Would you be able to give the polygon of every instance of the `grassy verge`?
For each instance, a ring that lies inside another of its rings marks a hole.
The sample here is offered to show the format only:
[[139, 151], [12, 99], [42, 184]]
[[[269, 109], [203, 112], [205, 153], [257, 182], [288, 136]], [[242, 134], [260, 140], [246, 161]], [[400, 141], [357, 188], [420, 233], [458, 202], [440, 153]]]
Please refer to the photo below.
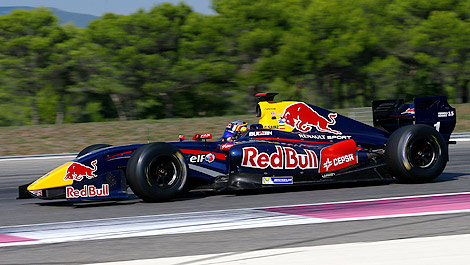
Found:
[[[0, 127], [0, 156], [38, 154], [57, 153], [78, 152], [85, 147], [92, 144], [101, 143], [116, 145], [139, 143], [144, 143], [148, 141], [167, 141], [178, 140], [178, 134], [184, 134], [187, 139], [191, 139], [195, 133], [212, 133], [215, 139], [220, 137], [229, 121], [237, 119], [241, 119], [251, 123], [256, 123], [257, 119], [253, 114], [243, 116], [228, 116], [220, 117], [181, 119], [147, 120], [119, 122], [120, 121], [110, 122], [52, 125], [9, 127]], [[470, 104], [457, 104], [457, 121], [456, 132], [470, 132]], [[338, 111], [346, 115], [347, 112]]]
[[5, 127], [0, 128], [0, 156], [56, 153], [78, 152], [85, 147], [92, 144], [101, 143], [116, 145], [139, 143], [145, 143], [148, 141], [171, 141], [178, 140], [178, 135], [184, 134], [187, 139], [191, 139], [195, 133], [212, 133], [215, 139], [221, 136], [228, 122], [235, 119], [243, 119], [254, 124], [258, 119], [250, 115], [251, 116], [201, 118], [183, 119], [145, 120], [121, 122], [117, 121], [113, 122], [87, 123], [52, 125]]

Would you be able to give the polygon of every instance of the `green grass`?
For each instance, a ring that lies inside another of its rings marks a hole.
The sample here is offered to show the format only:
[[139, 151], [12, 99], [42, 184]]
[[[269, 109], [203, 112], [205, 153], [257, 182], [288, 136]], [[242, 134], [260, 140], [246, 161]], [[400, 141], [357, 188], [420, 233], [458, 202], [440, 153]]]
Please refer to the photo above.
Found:
[[[213, 117], [207, 118], [181, 118], [175, 119], [130, 121], [122, 122], [118, 121], [110, 122], [30, 126], [0, 127], [0, 156], [78, 152], [90, 144], [102, 143], [114, 145], [118, 145], [159, 141], [178, 141], [178, 135], [183, 134], [190, 140], [195, 133], [212, 133], [215, 139], [220, 138], [229, 120], [241, 119], [251, 123], [257, 123], [257, 118], [253, 115], [236, 116]], [[457, 114], [457, 121], [456, 132], [470, 132], [470, 104], [456, 104]], [[348, 111], [337, 111], [346, 115]]]
[[457, 122], [456, 127], [454, 131], [457, 132], [470, 132], [470, 103], [468, 104], [454, 104], [455, 109], [456, 107], [457, 118]]

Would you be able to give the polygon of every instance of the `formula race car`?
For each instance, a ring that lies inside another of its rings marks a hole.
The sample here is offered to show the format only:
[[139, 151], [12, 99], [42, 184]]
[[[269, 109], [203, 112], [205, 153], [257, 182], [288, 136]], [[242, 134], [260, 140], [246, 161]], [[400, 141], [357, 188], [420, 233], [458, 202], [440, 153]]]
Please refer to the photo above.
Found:
[[232, 189], [249, 189], [334, 182], [394, 178], [402, 182], [419, 183], [432, 181], [442, 173], [448, 160], [448, 147], [450, 135], [456, 124], [456, 112], [448, 103], [445, 97], [427, 97], [415, 98], [414, 104], [404, 104], [403, 100], [386, 100], [374, 101], [372, 106], [374, 127], [310, 104], [293, 101], [274, 102], [275, 93], [262, 93], [257, 95], [259, 102], [256, 110], [259, 123], [250, 125], [242, 121], [232, 121], [227, 127], [223, 137], [211, 142], [212, 134], [197, 134], [187, 142], [181, 135], [179, 141], [113, 146], [99, 144], [90, 146], [81, 151], [75, 159], [53, 170], [30, 184], [19, 187], [19, 198], [34, 197], [45, 199], [66, 199], [74, 201], [88, 199], [109, 199], [128, 198], [131, 189], [134, 194], [145, 201], [154, 202], [170, 200], [182, 192], [201, 188], [217, 190]]

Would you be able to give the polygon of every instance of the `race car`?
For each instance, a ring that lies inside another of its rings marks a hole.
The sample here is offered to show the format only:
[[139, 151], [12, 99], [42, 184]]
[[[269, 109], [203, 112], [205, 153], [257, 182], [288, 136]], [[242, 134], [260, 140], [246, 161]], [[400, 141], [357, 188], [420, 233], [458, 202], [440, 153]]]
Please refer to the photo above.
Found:
[[256, 114], [259, 119], [259, 124], [250, 124], [238, 120], [229, 123], [222, 137], [214, 142], [211, 134], [196, 134], [191, 141], [180, 136], [179, 141], [115, 146], [100, 144], [90, 146], [82, 150], [75, 159], [60, 166], [33, 182], [19, 187], [19, 198], [34, 197], [42, 199], [65, 199], [73, 201], [96, 199], [117, 199], [126, 198], [132, 193], [147, 202], [157, 202], [171, 200], [183, 192], [202, 188], [217, 190], [236, 189], [234, 190], [306, 185], [335, 182], [395, 178], [402, 182], [419, 183], [431, 181], [440, 175], [447, 164], [449, 139], [456, 122], [456, 111], [448, 103], [445, 97], [422, 97], [414, 99], [414, 104], [405, 104], [402, 99], [373, 101], [372, 107], [374, 127], [333, 112], [301, 101], [273, 101], [277, 93], [261, 93], [256, 95], [259, 101], [256, 107]]

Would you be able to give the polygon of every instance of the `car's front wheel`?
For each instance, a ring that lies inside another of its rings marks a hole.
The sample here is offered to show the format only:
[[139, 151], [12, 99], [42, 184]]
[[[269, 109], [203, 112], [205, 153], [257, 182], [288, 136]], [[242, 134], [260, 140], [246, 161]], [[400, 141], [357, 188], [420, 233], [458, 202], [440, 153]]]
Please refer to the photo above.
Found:
[[140, 198], [148, 202], [157, 202], [170, 200], [183, 190], [187, 177], [187, 165], [183, 156], [179, 149], [168, 143], [151, 143], [143, 146], [136, 150], [128, 162], [126, 172], [127, 180], [133, 192]]
[[399, 180], [403, 182], [414, 183], [421, 183], [431, 181], [440, 175], [446, 166], [448, 159], [448, 147], [440, 133], [431, 126], [420, 124], [401, 127], [392, 134], [386, 143], [385, 156], [386, 162], [391, 173]]

